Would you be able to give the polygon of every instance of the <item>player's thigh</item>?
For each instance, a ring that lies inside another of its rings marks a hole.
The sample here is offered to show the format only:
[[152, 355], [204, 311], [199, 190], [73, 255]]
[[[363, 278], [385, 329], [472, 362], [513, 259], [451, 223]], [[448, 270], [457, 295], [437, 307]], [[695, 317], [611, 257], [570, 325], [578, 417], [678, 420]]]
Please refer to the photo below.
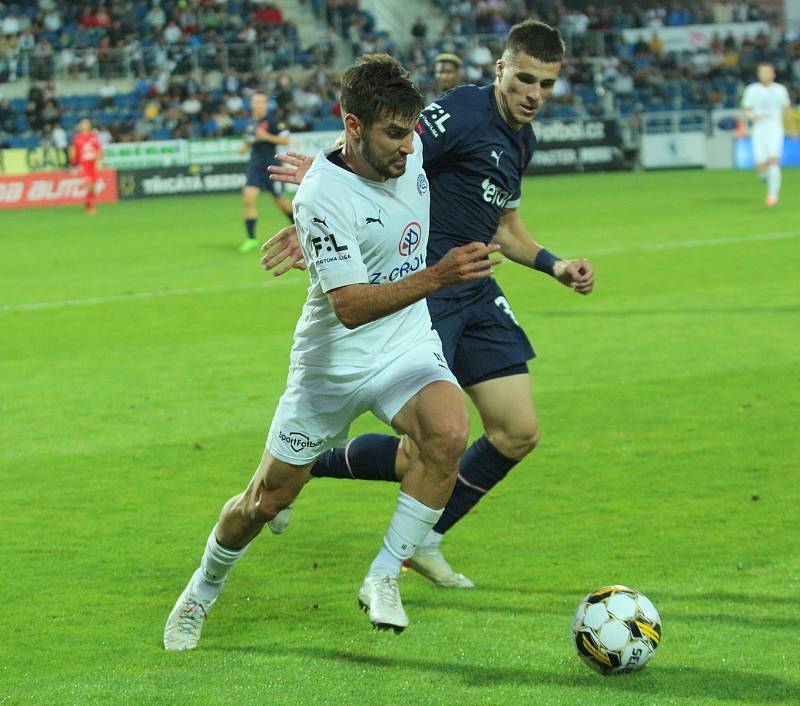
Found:
[[768, 161], [773, 164], [777, 164], [779, 163], [783, 153], [784, 141], [784, 133], [780, 130], [775, 130], [769, 137], [767, 148], [767, 153]]
[[465, 437], [468, 429], [468, 419], [461, 390], [453, 374], [446, 365], [438, 336], [432, 331], [428, 337], [400, 356], [382, 366], [377, 372], [373, 383], [374, 395], [373, 412], [396, 429], [410, 436], [418, 447], [435, 438], [448, 444], [459, 444], [459, 437]]
[[539, 421], [531, 387], [529, 374], [522, 373], [485, 380], [464, 389], [478, 410], [485, 432], [490, 439], [500, 436], [507, 443], [513, 445], [530, 446], [535, 445], [539, 439]]
[[768, 129], [762, 128], [753, 132], [752, 141], [753, 154], [756, 165], [762, 165], [767, 164], [771, 157], [775, 157], [776, 145], [775, 132]]
[[257, 186], [246, 185], [243, 189], [243, 198], [245, 206], [253, 206], [257, 203], [257, 198], [261, 190]]
[[369, 369], [334, 367], [292, 365], [289, 371], [286, 388], [280, 399], [269, 430], [266, 447], [271, 456], [290, 465], [300, 466], [311, 463], [326, 449], [345, 444], [351, 421], [370, 408], [369, 390], [370, 378]]
[[464, 311], [465, 325], [460, 334], [455, 352], [452, 369], [462, 387], [467, 388], [489, 379], [519, 373], [528, 373], [527, 361], [535, 357], [535, 352], [526, 334], [519, 324], [506, 298], [498, 285], [492, 281], [485, 291], [483, 298], [469, 305]]

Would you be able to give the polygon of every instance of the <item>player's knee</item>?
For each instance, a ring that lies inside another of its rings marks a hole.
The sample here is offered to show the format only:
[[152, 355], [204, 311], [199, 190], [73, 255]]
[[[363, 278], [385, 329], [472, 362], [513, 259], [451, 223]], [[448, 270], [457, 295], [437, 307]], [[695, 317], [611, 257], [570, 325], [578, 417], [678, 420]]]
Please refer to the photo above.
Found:
[[529, 424], [516, 426], [510, 429], [498, 430], [488, 435], [489, 440], [500, 453], [510, 459], [520, 460], [534, 450], [539, 443], [541, 436], [539, 424], [531, 423]]
[[432, 426], [427, 432], [424, 441], [424, 455], [434, 460], [444, 467], [454, 466], [466, 448], [468, 437], [468, 426], [466, 421], [451, 420]]

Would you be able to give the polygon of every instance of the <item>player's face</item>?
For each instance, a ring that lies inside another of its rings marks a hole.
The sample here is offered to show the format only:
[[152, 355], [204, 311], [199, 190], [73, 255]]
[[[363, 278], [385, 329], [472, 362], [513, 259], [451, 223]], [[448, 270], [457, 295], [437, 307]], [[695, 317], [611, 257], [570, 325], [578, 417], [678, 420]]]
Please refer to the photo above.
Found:
[[251, 111], [253, 119], [259, 119], [264, 117], [267, 113], [268, 100], [266, 95], [262, 94], [255, 94], [251, 100]]
[[91, 131], [91, 122], [86, 119], [82, 119], [78, 124], [78, 128], [79, 132], [84, 133]]
[[442, 93], [446, 92], [460, 84], [461, 81], [460, 72], [457, 66], [452, 62], [437, 62], [435, 65], [435, 78], [439, 88]]
[[363, 158], [379, 175], [388, 179], [402, 176], [405, 172], [408, 155], [414, 153], [413, 142], [413, 132], [419, 117], [417, 116], [410, 120], [396, 116], [388, 116], [380, 119], [361, 135], [361, 154]]
[[771, 65], [767, 64], [763, 64], [758, 66], [757, 73], [758, 79], [763, 85], [768, 85], [774, 82], [775, 77], [775, 73], [774, 69]]
[[521, 51], [515, 56], [505, 55], [496, 63], [496, 85], [499, 91], [498, 100], [503, 116], [512, 128], [518, 128], [532, 122], [538, 112], [551, 95], [561, 68], [561, 63], [545, 63]]

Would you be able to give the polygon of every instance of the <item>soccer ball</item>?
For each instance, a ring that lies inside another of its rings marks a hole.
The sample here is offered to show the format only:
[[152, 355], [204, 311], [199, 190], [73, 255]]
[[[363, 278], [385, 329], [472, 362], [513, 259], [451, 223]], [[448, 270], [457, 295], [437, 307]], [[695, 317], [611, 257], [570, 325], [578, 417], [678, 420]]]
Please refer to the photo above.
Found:
[[572, 636], [578, 654], [586, 664], [604, 674], [619, 674], [641, 669], [649, 660], [661, 641], [661, 623], [659, 615], [653, 603], [637, 590], [620, 585], [612, 585], [600, 588], [588, 594], [578, 606], [572, 625]]

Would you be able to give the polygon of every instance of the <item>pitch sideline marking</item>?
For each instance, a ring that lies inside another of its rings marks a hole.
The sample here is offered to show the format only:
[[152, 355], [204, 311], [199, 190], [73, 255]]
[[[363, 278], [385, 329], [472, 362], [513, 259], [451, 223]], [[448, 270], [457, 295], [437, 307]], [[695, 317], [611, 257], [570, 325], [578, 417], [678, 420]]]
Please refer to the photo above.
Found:
[[0, 305], [0, 313], [71, 307], [160, 298], [186, 295], [225, 292], [253, 289], [269, 286], [274, 286], [294, 283], [292, 279], [281, 279], [262, 282], [237, 285], [222, 285], [192, 288], [181, 288], [168, 290], [137, 292], [115, 295], [26, 303]]
[[[238, 285], [226, 285], [143, 292], [134, 292], [125, 294], [52, 301], [0, 305], [0, 313], [4, 313], [100, 304], [196, 294], [227, 292], [293, 283], [290, 279], [274, 279], [263, 282]], [[581, 254], [592, 257], [639, 252], [654, 252], [673, 249], [688, 249], [709, 246], [715, 246], [749, 242], [761, 242], [795, 238], [800, 236], [800, 231], [782, 231], [726, 238], [701, 239], [648, 244], [639, 246], [601, 249], [587, 251]]]
[[762, 242], [794, 238], [800, 236], [800, 231], [783, 231], [726, 238], [701, 239], [660, 243], [644, 244], [640, 246], [602, 249], [586, 252], [586, 256], [600, 256], [638, 252], [651, 252], [674, 249], [686, 249], [707, 246], [714, 246], [750, 242]]

